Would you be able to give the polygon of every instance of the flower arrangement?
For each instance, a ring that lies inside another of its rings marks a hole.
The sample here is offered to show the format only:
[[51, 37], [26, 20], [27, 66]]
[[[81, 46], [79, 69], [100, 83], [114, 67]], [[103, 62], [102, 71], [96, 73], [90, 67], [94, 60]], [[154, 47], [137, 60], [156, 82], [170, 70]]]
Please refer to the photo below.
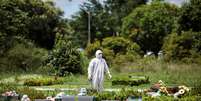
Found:
[[166, 87], [162, 86], [163, 87], [160, 87], [159, 91], [164, 94], [169, 94]]
[[6, 92], [1, 95], [3, 96], [18, 96], [18, 94], [14, 91], [6, 91]]
[[189, 88], [183, 85], [182, 86], [178, 86], [179, 89], [183, 89], [185, 91], [189, 92], [191, 90]]

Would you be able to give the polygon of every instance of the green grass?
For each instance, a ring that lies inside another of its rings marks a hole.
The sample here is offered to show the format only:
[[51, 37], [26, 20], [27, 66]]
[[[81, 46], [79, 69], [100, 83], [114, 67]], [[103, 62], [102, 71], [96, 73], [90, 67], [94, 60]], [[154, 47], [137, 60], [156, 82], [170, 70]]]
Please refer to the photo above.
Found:
[[[112, 69], [111, 68], [111, 73], [114, 79], [115, 78], [119, 78], [123, 76], [130, 75], [128, 74], [137, 75], [148, 76], [150, 81], [150, 84], [144, 84], [137, 86], [132, 86], [118, 85], [112, 86], [111, 81], [113, 81], [108, 79], [107, 74], [106, 76], [104, 84], [104, 88], [107, 89], [119, 89], [124, 88], [136, 90], [141, 89], [146, 89], [159, 80], [160, 80], [164, 81], [166, 85], [170, 86], [185, 85], [189, 87], [198, 87], [199, 89], [192, 96], [197, 96], [201, 95], [201, 91], [199, 87], [201, 87], [201, 66], [196, 64], [173, 63], [165, 63], [161, 61], [156, 60], [152, 59], [154, 60], [139, 60], [135, 62], [126, 64], [124, 64], [125, 66], [121, 68], [121, 72], [118, 72]], [[63, 84], [59, 84], [46, 86], [35, 86], [32, 88], [54, 88], [58, 90], [54, 91], [43, 91], [47, 96], [50, 95], [54, 95], [58, 93], [56, 92], [60, 92], [59, 88], [74, 88], [78, 90], [80, 88], [90, 88], [90, 84], [88, 80], [87, 81], [87, 76], [86, 74], [84, 75], [69, 75], [65, 77], [62, 77], [62, 78], [64, 82]], [[1, 73], [0, 78], [0, 82], [3, 83], [14, 84], [18, 86], [23, 87], [23, 82], [27, 79], [40, 77], [41, 78], [54, 78], [54, 76], [50, 76], [43, 74], [22, 73], [12, 73], [6, 72], [8, 73]], [[75, 95], [79, 92], [77, 91], [65, 91], [66, 94], [71, 94]], [[162, 97], [162, 99], [168, 99], [170, 98]], [[192, 97], [190, 96], [186, 96], [190, 98]], [[161, 101], [156, 99], [155, 99], [157, 101]]]
[[[164, 81], [166, 84], [171, 85], [180, 85], [195, 86], [199, 86], [200, 83], [201, 85], [201, 68], [199, 65], [193, 64], [184, 64], [164, 63], [160, 63], [154, 62], [156, 63], [152, 63], [144, 67], [142, 71], [142, 69], [137, 69], [136, 65], [131, 66], [129, 71], [125, 71], [120, 73], [111, 71], [113, 72], [112, 73], [113, 78], [118, 78], [123, 76], [121, 75], [126, 75], [130, 74], [135, 75], [141, 75], [148, 76], [150, 80], [151, 83], [149, 84], [152, 84], [160, 80]], [[22, 84], [24, 80], [29, 78], [46, 77], [54, 77], [52, 76], [43, 75], [37, 74], [23, 74], [17, 73], [13, 74], [5, 73], [0, 76], [0, 82], [4, 82], [17, 83]], [[76, 86], [78, 87], [83, 85], [85, 88], [89, 83], [87, 79], [87, 75], [68, 75], [70, 76], [63, 77], [64, 83], [65, 84], [59, 85], [52, 85], [49, 87], [60, 87]], [[107, 79], [107, 76], [106, 76], [104, 84], [105, 87], [111, 87], [111, 80]]]

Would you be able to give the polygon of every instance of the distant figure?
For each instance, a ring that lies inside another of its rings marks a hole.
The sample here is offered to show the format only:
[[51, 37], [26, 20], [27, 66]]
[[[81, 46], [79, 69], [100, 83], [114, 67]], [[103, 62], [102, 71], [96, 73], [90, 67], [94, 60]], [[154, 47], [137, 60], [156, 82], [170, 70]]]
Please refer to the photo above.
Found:
[[102, 58], [103, 53], [102, 52], [101, 50], [97, 50], [95, 56], [97, 57], [93, 59], [92, 59], [89, 64], [88, 71], [88, 80], [91, 81], [92, 85], [92, 88], [97, 90], [99, 92], [103, 91], [103, 87], [104, 77], [105, 72], [107, 72], [109, 76], [110, 80], [112, 77], [108, 68], [108, 66], [105, 60], [105, 59]]

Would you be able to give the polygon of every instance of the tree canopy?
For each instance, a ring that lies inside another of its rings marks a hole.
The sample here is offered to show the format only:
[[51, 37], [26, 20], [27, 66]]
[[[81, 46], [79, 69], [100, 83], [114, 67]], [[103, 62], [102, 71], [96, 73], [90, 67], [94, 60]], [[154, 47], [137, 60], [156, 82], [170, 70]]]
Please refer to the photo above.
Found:
[[62, 15], [62, 11], [54, 7], [54, 3], [52, 2], [44, 2], [40, 0], [17, 0], [13, 1], [7, 0], [0, 0], [0, 20], [1, 18], [0, 27], [0, 31], [4, 36], [6, 38], [10, 39], [14, 36], [21, 36], [32, 40], [38, 45], [42, 47], [50, 49], [53, 47], [54, 43], [56, 29], [59, 25], [60, 21], [60, 16]]
[[169, 34], [177, 28], [177, 22], [179, 9], [177, 6], [160, 1], [161, 2], [155, 1], [157, 2], [154, 2], [149, 5], [144, 5], [137, 8], [133, 10], [133, 12], [128, 15], [128, 16], [124, 18], [122, 28], [122, 36], [129, 38], [140, 45], [141, 49], [145, 52], [149, 51], [153, 51], [154, 53], [158, 53], [158, 51], [160, 51], [163, 44], [163, 40], [165, 36]]

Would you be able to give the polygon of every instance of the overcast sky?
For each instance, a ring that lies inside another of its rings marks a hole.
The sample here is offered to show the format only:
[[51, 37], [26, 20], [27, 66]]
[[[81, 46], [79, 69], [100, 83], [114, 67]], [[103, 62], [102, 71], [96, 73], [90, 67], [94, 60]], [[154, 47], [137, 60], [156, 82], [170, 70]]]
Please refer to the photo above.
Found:
[[[71, 18], [71, 14], [72, 15], [78, 11], [79, 9], [80, 4], [81, 4], [85, 1], [87, 0], [71, 0], [69, 3], [69, 0], [54, 0], [56, 4], [56, 6], [63, 10], [64, 12], [64, 17], [67, 18]], [[165, 0], [165, 1], [175, 4], [179, 6], [185, 1], [187, 0]]]

